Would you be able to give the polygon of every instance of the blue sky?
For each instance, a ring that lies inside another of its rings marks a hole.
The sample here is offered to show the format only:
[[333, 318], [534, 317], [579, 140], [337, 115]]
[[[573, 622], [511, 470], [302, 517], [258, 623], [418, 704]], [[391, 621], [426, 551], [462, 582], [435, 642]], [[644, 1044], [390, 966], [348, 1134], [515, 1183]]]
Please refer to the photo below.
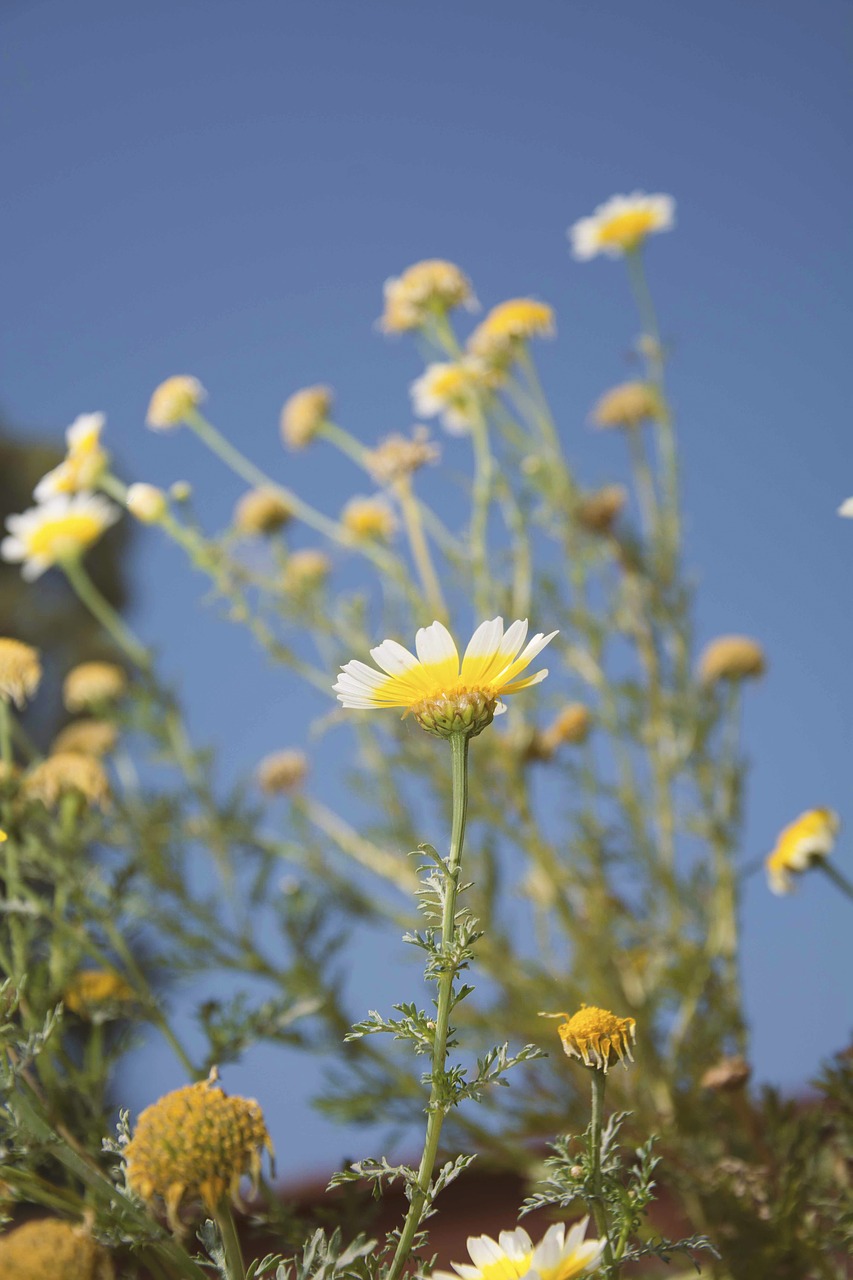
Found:
[[[673, 357], [672, 380], [684, 462], [689, 560], [699, 577], [699, 637], [744, 630], [767, 644], [771, 674], [748, 698], [746, 729], [751, 761], [745, 854], [763, 854], [778, 828], [803, 808], [825, 802], [850, 815], [851, 678], [847, 644], [853, 529], [834, 509], [853, 489], [846, 356], [849, 247], [849, 11], [839, 2], [606, 3], [584, 0], [399, 3], [389, 0], [150, 1], [145, 5], [8, 1], [0, 13], [4, 271], [2, 410], [22, 430], [59, 435], [79, 411], [106, 410], [111, 444], [127, 479], [193, 479], [212, 528], [224, 522], [240, 489], [184, 432], [156, 439], [141, 426], [152, 386], [173, 371], [193, 372], [211, 391], [211, 416], [259, 462], [332, 512], [358, 484], [343, 462], [282, 455], [275, 427], [283, 398], [299, 385], [322, 380], [336, 387], [340, 420], [367, 440], [410, 425], [407, 385], [420, 366], [409, 343], [387, 344], [374, 330], [383, 280], [417, 258], [443, 255], [465, 266], [485, 304], [524, 292], [557, 307], [560, 340], [542, 354], [542, 374], [582, 478], [590, 484], [622, 474], [620, 442], [585, 430], [589, 404], [626, 370], [623, 353], [637, 330], [622, 270], [613, 262], [572, 263], [564, 228], [616, 191], [669, 191], [678, 201], [678, 230], [649, 246], [649, 271]], [[851, 909], [821, 877], [811, 877], [793, 899], [775, 900], [757, 878], [746, 891], [744, 966], [758, 1077], [796, 1087], [850, 1032]], [[274, 694], [281, 677], [256, 661], [248, 636], [204, 613], [204, 585], [152, 534], [137, 554], [135, 624], [183, 687], [194, 734], [220, 746], [224, 773], [246, 769], [266, 751], [293, 741], [287, 708]], [[368, 1138], [341, 1134], [297, 1102], [312, 1092], [307, 1062], [263, 1049], [228, 1080], [262, 1097], [289, 1149], [285, 1175], [370, 1148]], [[132, 1105], [178, 1082], [173, 1065], [154, 1047], [130, 1069]], [[382, 973], [388, 954], [379, 948], [359, 965], [356, 1010], [401, 996]], [[851, 871], [850, 839], [843, 838], [837, 856]]]

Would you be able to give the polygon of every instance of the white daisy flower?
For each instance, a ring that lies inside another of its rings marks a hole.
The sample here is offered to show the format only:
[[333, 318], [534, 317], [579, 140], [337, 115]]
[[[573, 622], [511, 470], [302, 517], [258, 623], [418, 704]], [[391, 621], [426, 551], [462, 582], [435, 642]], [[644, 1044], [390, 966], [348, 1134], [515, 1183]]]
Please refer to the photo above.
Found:
[[662, 194], [650, 195], [640, 192], [636, 192], [629, 196], [615, 196], [597, 208], [592, 216], [581, 218], [568, 231], [574, 257], [582, 261], [589, 260], [601, 252], [615, 258], [634, 251], [641, 246], [650, 233], [672, 229], [675, 221], [675, 201], [671, 196]]
[[72, 495], [60, 494], [22, 513], [9, 516], [6, 522], [8, 534], [0, 544], [0, 556], [8, 562], [22, 564], [22, 576], [29, 581], [34, 580], [55, 564], [75, 559], [84, 553], [119, 516], [118, 508], [99, 495], [81, 493]]
[[100, 437], [105, 424], [105, 415], [101, 413], [90, 413], [78, 416], [66, 431], [67, 456], [58, 466], [43, 476], [34, 489], [34, 497], [39, 504], [56, 495], [75, 493], [92, 488], [96, 483], [108, 460], [108, 455], [101, 446]]

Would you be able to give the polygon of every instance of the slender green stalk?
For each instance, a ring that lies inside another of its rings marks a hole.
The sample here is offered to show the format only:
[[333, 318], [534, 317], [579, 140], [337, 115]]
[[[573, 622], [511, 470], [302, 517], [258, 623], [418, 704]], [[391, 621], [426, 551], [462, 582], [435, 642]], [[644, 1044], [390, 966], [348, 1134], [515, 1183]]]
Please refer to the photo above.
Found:
[[319, 428], [318, 435], [333, 444], [361, 468], [367, 469], [367, 456], [370, 451], [351, 433], [333, 422], [325, 421]]
[[229, 1280], [245, 1280], [245, 1270], [242, 1252], [231, 1209], [227, 1201], [223, 1200], [220, 1204], [215, 1217], [221, 1236], [226, 1258], [226, 1262]]
[[607, 1215], [602, 1194], [601, 1153], [603, 1122], [603, 1107], [606, 1084], [606, 1077], [603, 1071], [596, 1068], [588, 1068], [591, 1072], [591, 1120], [589, 1130], [589, 1141], [588, 1154], [590, 1165], [592, 1185], [592, 1206], [599, 1238], [606, 1240], [604, 1255], [609, 1280], [614, 1280], [618, 1273], [614, 1268], [613, 1253], [609, 1235]]
[[405, 476], [400, 479], [395, 487], [412, 555], [429, 609], [437, 619], [446, 620], [449, 615], [425, 535], [421, 511], [412, 489], [410, 476]]
[[[2, 860], [6, 902], [17, 900], [21, 895], [21, 881], [16, 838], [12, 834], [0, 846], [0, 858]], [[12, 712], [7, 698], [0, 697], [0, 755], [4, 768], [3, 786], [8, 786], [13, 764], [12, 736], [13, 724]], [[9, 926], [13, 971], [12, 976], [20, 982], [26, 967], [26, 951], [23, 933], [24, 923], [12, 911], [9, 915]], [[3, 828], [8, 825], [12, 810], [11, 801], [6, 791], [0, 811]]]
[[825, 859], [820, 859], [815, 864], [832, 882], [843, 894], [853, 900], [853, 884], [850, 883], [835, 866]]
[[[438, 981], [438, 993], [431, 1070], [431, 1086], [424, 1148], [409, 1209], [386, 1280], [398, 1280], [406, 1264], [421, 1221], [432, 1179], [444, 1116], [442, 1097], [450, 1014], [452, 1009], [454, 969], [449, 965], [444, 968]], [[456, 906], [468, 803], [468, 736], [454, 733], [450, 739], [452, 758], [452, 821], [450, 851], [446, 869], [445, 892], [441, 930], [441, 944], [443, 953], [451, 951], [455, 940]]]
[[488, 428], [485, 418], [481, 412], [477, 412], [471, 426], [475, 465], [472, 492], [472, 504], [470, 528], [470, 547], [476, 609], [478, 616], [485, 617], [489, 615], [492, 579], [489, 570], [487, 544], [488, 518], [493, 482], [494, 460], [490, 446]]
[[63, 561], [61, 566], [70, 584], [80, 600], [111, 636], [116, 643], [141, 670], [149, 672], [151, 668], [151, 655], [97, 588], [78, 557], [74, 557]]

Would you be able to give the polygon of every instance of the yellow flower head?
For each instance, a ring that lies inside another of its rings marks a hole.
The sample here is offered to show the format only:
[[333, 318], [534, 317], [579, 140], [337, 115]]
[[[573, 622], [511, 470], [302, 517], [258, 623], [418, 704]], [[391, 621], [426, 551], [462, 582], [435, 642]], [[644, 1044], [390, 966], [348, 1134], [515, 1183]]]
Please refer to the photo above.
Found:
[[446, 738], [456, 732], [475, 737], [490, 724], [495, 714], [504, 709], [499, 699], [540, 682], [548, 675], [547, 668], [525, 678], [520, 675], [558, 632], [536, 634], [522, 650], [528, 629], [527, 621], [515, 621], [505, 632], [502, 617], [481, 623], [472, 636], [460, 666], [458, 651], [449, 631], [438, 620], [415, 634], [417, 657], [394, 640], [386, 640], [370, 652], [380, 671], [356, 660], [346, 663], [334, 688], [342, 705], [354, 709], [401, 707], [414, 714], [422, 728]]
[[286, 562], [283, 575], [283, 583], [285, 590], [295, 595], [302, 595], [317, 588], [323, 584], [330, 574], [332, 567], [329, 557], [320, 549], [306, 548], [292, 552]]
[[645, 420], [660, 420], [663, 412], [660, 396], [656, 389], [649, 384], [639, 381], [630, 381], [613, 387], [602, 396], [593, 409], [591, 419], [594, 425], [600, 428], [637, 427]]
[[672, 229], [674, 225], [675, 205], [673, 198], [667, 195], [647, 195], [641, 192], [636, 192], [629, 196], [615, 196], [597, 208], [592, 216], [581, 219], [568, 230], [574, 256], [577, 260], [588, 260], [601, 252], [615, 258], [638, 250], [650, 233]]
[[592, 725], [592, 713], [584, 703], [574, 702], [566, 705], [542, 735], [545, 744], [551, 754], [562, 745], [575, 745], [583, 743], [589, 735]]
[[0, 1236], [0, 1275], [11, 1280], [72, 1280], [113, 1280], [114, 1270], [108, 1253], [90, 1237], [85, 1227], [57, 1219], [50, 1218], [30, 1221]]
[[387, 280], [384, 287], [385, 307], [378, 326], [386, 333], [397, 333], [420, 329], [431, 315], [445, 312], [463, 304], [471, 310], [476, 304], [470, 282], [461, 270], [452, 263], [438, 259], [420, 261], [406, 269], [401, 276]]
[[494, 307], [472, 333], [467, 344], [470, 354], [490, 364], [505, 366], [516, 358], [522, 345], [534, 337], [550, 338], [555, 334], [554, 311], [549, 305], [527, 298], [509, 299]]
[[176, 375], [167, 379], [156, 388], [150, 400], [146, 420], [148, 426], [160, 430], [171, 429], [187, 421], [206, 397], [206, 391], [198, 379], [189, 375]]
[[567, 1019], [557, 1028], [566, 1056], [579, 1058], [586, 1066], [601, 1070], [606, 1074], [609, 1067], [619, 1060], [627, 1067], [626, 1058], [633, 1062], [631, 1043], [636, 1041], [636, 1022], [632, 1017], [620, 1018], [607, 1010], [594, 1006], [582, 1005], [579, 1011], [571, 1016], [566, 1013], [541, 1015], [548, 1017], [559, 1017]]
[[118, 519], [118, 509], [100, 495], [81, 493], [53, 497], [21, 514], [8, 516], [6, 523], [10, 534], [0, 544], [0, 555], [9, 562], [23, 564], [22, 575], [26, 581], [35, 580], [53, 565], [78, 558]]
[[302, 784], [307, 776], [308, 764], [305, 754], [298, 750], [290, 749], [276, 752], [265, 757], [258, 766], [257, 777], [260, 788], [269, 796], [291, 792]]
[[73, 713], [114, 701], [124, 693], [127, 687], [127, 678], [123, 669], [112, 663], [93, 661], [79, 664], [68, 673], [63, 684], [63, 698], [66, 708]]
[[840, 826], [840, 819], [834, 811], [828, 808], [817, 808], [802, 813], [797, 819], [782, 830], [772, 851], [764, 861], [770, 889], [777, 894], [785, 894], [794, 891], [794, 877], [826, 858], [832, 852]]
[[207, 1081], [186, 1086], [166, 1095], [140, 1114], [132, 1139], [125, 1149], [128, 1187], [150, 1206], [163, 1202], [172, 1230], [180, 1230], [179, 1211], [201, 1205], [212, 1215], [226, 1197], [236, 1201], [241, 1178], [248, 1174], [256, 1181], [260, 1171], [262, 1149], [273, 1150], [260, 1106], [255, 1100], [227, 1096], [216, 1084], [215, 1070]]
[[410, 476], [424, 466], [436, 462], [440, 455], [439, 448], [429, 440], [428, 428], [416, 428], [411, 439], [395, 433], [389, 436], [368, 453], [366, 461], [371, 474], [379, 484], [391, 485]]
[[165, 492], [158, 487], [148, 483], [138, 482], [129, 486], [125, 499], [127, 510], [142, 523], [152, 524], [160, 521], [167, 511], [167, 500]]
[[70, 494], [92, 489], [97, 483], [107, 464], [109, 456], [100, 444], [100, 438], [105, 422], [105, 416], [101, 413], [79, 415], [66, 431], [67, 454], [66, 459], [41, 479], [34, 490], [34, 497], [38, 503], [59, 494]]
[[291, 449], [296, 450], [306, 447], [314, 438], [322, 427], [329, 419], [333, 403], [333, 393], [328, 386], [316, 385], [299, 390], [289, 397], [282, 409], [280, 421], [280, 429], [284, 444]]
[[108, 721], [92, 719], [81, 719], [64, 727], [52, 742], [51, 754], [73, 752], [100, 758], [112, 752], [117, 742], [118, 732], [116, 726]]
[[602, 535], [610, 532], [627, 504], [628, 495], [624, 486], [617, 484], [607, 485], [584, 496], [578, 501], [574, 514], [579, 524], [590, 533]]
[[22, 788], [24, 795], [30, 800], [39, 800], [48, 808], [55, 808], [63, 796], [69, 794], [79, 794], [89, 803], [104, 809], [109, 806], [110, 792], [109, 783], [104, 768], [94, 756], [70, 751], [52, 755], [37, 765], [24, 777]]
[[1, 637], [0, 642], [0, 698], [13, 702], [20, 708], [35, 694], [40, 682], [42, 671], [37, 650], [22, 642], [11, 638]]
[[410, 391], [415, 412], [420, 417], [439, 416], [445, 428], [454, 435], [468, 432], [479, 411], [482, 398], [491, 389], [492, 381], [484, 364], [472, 358], [464, 358], [455, 362], [438, 362], [430, 364], [422, 375], [411, 384]]
[[96, 969], [80, 970], [71, 978], [62, 994], [63, 1003], [67, 1009], [82, 1019], [94, 1022], [102, 1022], [121, 1017], [126, 1006], [136, 999], [134, 991], [121, 977], [109, 971]]
[[468, 1238], [467, 1243], [471, 1264], [452, 1263], [453, 1272], [437, 1271], [433, 1273], [434, 1280], [522, 1280], [525, 1276], [533, 1280], [571, 1280], [590, 1273], [601, 1259], [606, 1241], [596, 1239], [584, 1240], [589, 1218], [585, 1218], [567, 1231], [566, 1224], [553, 1224], [536, 1247], [523, 1228], [501, 1232], [497, 1241], [485, 1235]]
[[700, 656], [698, 667], [699, 679], [706, 685], [712, 685], [722, 680], [734, 681], [760, 677], [766, 672], [766, 660], [763, 648], [757, 641], [745, 636], [727, 635], [716, 639], [707, 645]]
[[258, 487], [243, 495], [238, 502], [234, 510], [233, 521], [235, 528], [241, 533], [252, 536], [274, 533], [286, 525], [293, 517], [292, 509], [278, 491], [270, 487]]
[[392, 538], [397, 526], [394, 514], [387, 502], [380, 498], [354, 497], [344, 507], [340, 518], [342, 526], [357, 540], [372, 540], [387, 541]]

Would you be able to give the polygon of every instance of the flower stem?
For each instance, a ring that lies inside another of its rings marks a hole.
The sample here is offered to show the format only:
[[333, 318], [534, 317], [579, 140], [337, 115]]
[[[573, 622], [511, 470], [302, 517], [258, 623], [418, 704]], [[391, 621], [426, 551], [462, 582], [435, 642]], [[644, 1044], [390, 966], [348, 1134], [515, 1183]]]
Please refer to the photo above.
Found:
[[613, 1280], [619, 1273], [613, 1270], [614, 1264], [613, 1254], [609, 1236], [607, 1215], [602, 1194], [601, 1155], [603, 1119], [603, 1106], [606, 1083], [606, 1077], [603, 1071], [596, 1068], [591, 1068], [591, 1120], [589, 1130], [589, 1142], [588, 1155], [591, 1173], [592, 1189], [592, 1207], [599, 1237], [606, 1241], [604, 1255], [608, 1280]]
[[[398, 1280], [408, 1260], [428, 1199], [444, 1116], [444, 1075], [455, 969], [449, 956], [438, 980], [438, 997], [430, 1077], [431, 1086], [424, 1148], [409, 1208], [386, 1280]], [[450, 738], [452, 757], [452, 821], [450, 853], [447, 863], [441, 931], [441, 948], [444, 955], [452, 954], [456, 923], [456, 903], [468, 802], [468, 735], [455, 733]]]
[[227, 1270], [229, 1280], [245, 1280], [245, 1270], [241, 1248], [230, 1206], [224, 1199], [220, 1204], [215, 1217], [216, 1222], [220, 1232], [225, 1253]]
[[400, 506], [413, 559], [415, 563], [428, 606], [435, 617], [444, 620], [449, 616], [424, 532], [421, 510], [412, 490], [411, 477], [405, 476], [399, 481], [395, 489]]
[[61, 565], [68, 581], [80, 600], [111, 636], [117, 644], [142, 671], [149, 672], [151, 668], [150, 654], [113, 608], [95, 585], [79, 558], [75, 557], [63, 561]]
[[815, 863], [819, 869], [833, 882], [840, 891], [853, 901], [853, 885], [837, 869], [825, 859], [821, 859]]

